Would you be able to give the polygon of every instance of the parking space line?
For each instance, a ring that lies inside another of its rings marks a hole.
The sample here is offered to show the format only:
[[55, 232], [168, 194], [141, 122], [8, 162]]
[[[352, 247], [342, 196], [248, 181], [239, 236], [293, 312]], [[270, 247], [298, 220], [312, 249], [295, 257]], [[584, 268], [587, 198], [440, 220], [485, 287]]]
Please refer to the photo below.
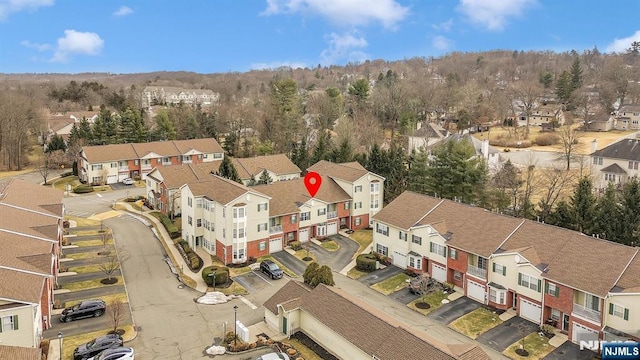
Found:
[[243, 302], [253, 310], [257, 309], [257, 306], [252, 303], [244, 297], [243, 296], [239, 296], [240, 300]]
[[273, 286], [273, 284], [262, 276], [262, 275], [258, 270], [254, 270], [253, 273], [261, 279], [267, 283], [271, 286]]

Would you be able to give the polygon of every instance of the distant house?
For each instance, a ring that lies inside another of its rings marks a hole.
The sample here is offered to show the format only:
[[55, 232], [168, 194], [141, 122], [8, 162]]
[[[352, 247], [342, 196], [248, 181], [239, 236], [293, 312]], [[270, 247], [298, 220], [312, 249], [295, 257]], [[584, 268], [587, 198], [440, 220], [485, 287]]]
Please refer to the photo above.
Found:
[[[540, 105], [531, 110], [528, 122], [529, 126], [541, 126], [544, 124], [553, 123], [559, 125], [564, 125], [565, 119], [561, 105], [551, 104]], [[527, 115], [525, 111], [521, 110], [515, 114], [518, 126], [527, 126]]]
[[285, 154], [277, 154], [275, 155], [267, 155], [244, 158], [234, 158], [233, 163], [241, 179], [245, 185], [248, 185], [252, 176], [253, 176], [257, 182], [265, 169], [273, 181], [279, 181], [295, 179], [300, 177], [301, 171]]
[[66, 142], [68, 139], [73, 125], [78, 123], [85, 117], [90, 124], [95, 122], [99, 115], [99, 111], [78, 111], [76, 112], [71, 112], [64, 114], [57, 113], [55, 114], [51, 114], [46, 118], [47, 128], [47, 133], [43, 134], [44, 140], [43, 138], [44, 143], [48, 143], [53, 136], [61, 136]]
[[449, 131], [445, 129], [437, 123], [427, 123], [423, 125], [419, 124], [418, 129], [411, 135], [407, 137], [408, 141], [407, 149], [410, 154], [413, 150], [417, 151], [421, 148], [427, 149], [438, 143], [450, 135]]
[[640, 129], [640, 104], [627, 104], [621, 106], [616, 113], [616, 119], [615, 128], [618, 130], [636, 130]]
[[481, 140], [469, 134], [459, 135], [461, 134], [455, 134], [448, 137], [441, 142], [444, 143], [451, 141], [462, 142], [462, 141], [471, 143], [474, 149], [475, 153], [475, 157], [480, 157], [484, 159], [487, 163], [488, 169], [492, 171], [499, 169], [500, 165], [500, 152], [494, 147], [489, 145], [489, 141], [485, 139], [486, 140]]
[[615, 128], [616, 121], [615, 117], [609, 114], [605, 113], [594, 115], [587, 125], [585, 123], [585, 129], [592, 131], [609, 131]]
[[211, 90], [205, 89], [187, 89], [178, 87], [164, 86], [146, 86], [142, 92], [143, 106], [148, 107], [154, 105], [162, 105], [167, 104], [176, 105], [181, 103], [191, 105], [199, 105], [204, 107], [208, 107], [216, 104], [219, 100], [220, 94]]
[[594, 189], [604, 190], [610, 182], [620, 187], [631, 178], [636, 176], [640, 176], [640, 171], [639, 167], [640, 161], [640, 139], [622, 139], [597, 151], [597, 141], [592, 142], [591, 165], [594, 181]]

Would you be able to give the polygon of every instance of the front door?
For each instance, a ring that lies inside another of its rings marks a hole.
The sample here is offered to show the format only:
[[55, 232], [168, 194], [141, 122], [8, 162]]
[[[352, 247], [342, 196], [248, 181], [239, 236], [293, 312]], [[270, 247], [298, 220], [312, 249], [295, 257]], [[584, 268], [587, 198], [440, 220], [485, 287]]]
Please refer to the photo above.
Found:
[[282, 325], [283, 332], [284, 334], [288, 334], [287, 331], [287, 318], [285, 317], [284, 316], [282, 321], [283, 327]]
[[568, 314], [563, 314], [563, 321], [562, 330], [564, 331], [568, 331], [569, 327], [569, 322], [570, 318]]
[[512, 309], [515, 310], [517, 309], [517, 293], [514, 292], [513, 298], [513, 302]]

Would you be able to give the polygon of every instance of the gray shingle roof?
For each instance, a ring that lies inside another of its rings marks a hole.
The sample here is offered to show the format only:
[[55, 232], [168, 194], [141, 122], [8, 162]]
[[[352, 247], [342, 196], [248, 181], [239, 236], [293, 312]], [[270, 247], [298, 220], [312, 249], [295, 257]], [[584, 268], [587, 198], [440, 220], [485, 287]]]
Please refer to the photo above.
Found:
[[624, 139], [619, 141], [618, 141], [592, 153], [591, 156], [595, 157], [599, 157], [617, 159], [625, 160], [640, 161], [640, 140], [636, 139]]

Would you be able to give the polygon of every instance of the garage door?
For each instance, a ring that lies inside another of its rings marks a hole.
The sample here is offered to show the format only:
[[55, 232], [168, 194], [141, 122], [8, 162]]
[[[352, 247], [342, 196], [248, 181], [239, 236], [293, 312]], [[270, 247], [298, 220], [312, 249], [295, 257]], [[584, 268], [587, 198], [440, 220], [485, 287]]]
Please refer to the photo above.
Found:
[[327, 223], [327, 235], [334, 235], [338, 233], [338, 223], [336, 222], [332, 223]]
[[107, 182], [107, 184], [113, 184], [117, 183], [117, 175], [108, 175], [106, 180]]
[[520, 316], [524, 318], [537, 324], [540, 324], [541, 320], [541, 315], [542, 311], [541, 306], [537, 304], [522, 298], [520, 298]]
[[467, 280], [467, 295], [468, 297], [480, 302], [483, 303], [485, 302], [485, 289], [484, 285], [475, 282], [470, 280]]
[[393, 264], [403, 269], [407, 268], [407, 256], [406, 254], [402, 254], [394, 251], [393, 254]]
[[446, 268], [445, 267], [441, 265], [436, 263], [432, 263], [432, 272], [431, 277], [436, 280], [444, 284], [447, 280]]
[[574, 343], [578, 343], [581, 341], [598, 341], [598, 332], [595, 330], [586, 327], [580, 324], [574, 322], [572, 330], [572, 340]]
[[298, 240], [298, 241], [303, 242], [307, 242], [309, 239], [309, 230], [307, 229], [301, 229], [300, 231], [299, 229]]
[[280, 251], [283, 249], [282, 242], [282, 238], [277, 238], [275, 239], [271, 239], [269, 245], [269, 252], [272, 253]]
[[124, 179], [129, 177], [129, 174], [127, 173], [120, 173], [118, 176], [118, 182], [122, 182]]

